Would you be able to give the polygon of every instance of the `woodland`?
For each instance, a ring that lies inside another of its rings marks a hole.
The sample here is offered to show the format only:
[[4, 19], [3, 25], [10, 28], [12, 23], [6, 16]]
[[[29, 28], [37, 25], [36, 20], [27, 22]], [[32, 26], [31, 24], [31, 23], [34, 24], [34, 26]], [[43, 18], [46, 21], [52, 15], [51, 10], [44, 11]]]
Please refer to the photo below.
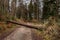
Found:
[[30, 23], [34, 25], [38, 25], [36, 26], [41, 25], [44, 27], [40, 29], [38, 31], [37, 29], [37, 34], [40, 35], [42, 35], [43, 39], [44, 40], [60, 40], [60, 0], [0, 0], [0, 35], [2, 35], [2, 33], [11, 31], [12, 30], [17, 27], [15, 24], [10, 24], [12, 23], [9, 24], [5, 22], [11, 20], [22, 23]]

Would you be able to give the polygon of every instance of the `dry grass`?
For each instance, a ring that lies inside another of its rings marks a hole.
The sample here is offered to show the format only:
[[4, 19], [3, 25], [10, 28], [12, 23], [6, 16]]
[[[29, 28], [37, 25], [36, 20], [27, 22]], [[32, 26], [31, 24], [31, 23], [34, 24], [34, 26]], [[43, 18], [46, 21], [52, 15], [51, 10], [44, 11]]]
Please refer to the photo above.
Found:
[[8, 31], [13, 29], [13, 27], [14, 29], [13, 24], [7, 24], [4, 22], [0, 22], [0, 35], [5, 32], [9, 32]]
[[42, 35], [43, 39], [44, 40], [60, 40], [60, 26], [58, 26], [58, 23], [56, 21], [52, 20], [50, 22], [48, 21], [43, 24], [45, 29], [44, 29], [41, 31], [37, 31], [36, 34], [38, 35]]

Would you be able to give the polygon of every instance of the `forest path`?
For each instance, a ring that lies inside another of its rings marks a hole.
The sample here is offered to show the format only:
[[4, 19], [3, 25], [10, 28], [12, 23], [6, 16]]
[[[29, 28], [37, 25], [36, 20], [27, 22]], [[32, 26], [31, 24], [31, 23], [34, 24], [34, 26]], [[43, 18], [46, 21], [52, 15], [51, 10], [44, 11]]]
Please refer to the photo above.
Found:
[[22, 26], [19, 27], [21, 28], [18, 28], [13, 32], [2, 40], [42, 40], [41, 36], [37, 36], [34, 30], [36, 29], [27, 28]]
[[[17, 30], [14, 31], [2, 40], [42, 40], [42, 36], [35, 34], [38, 32], [34, 31], [37, 29], [33, 28], [29, 28], [32, 27], [38, 27], [38, 28], [43, 26], [41, 25], [36, 25], [32, 23], [28, 23], [20, 22], [20, 21], [15, 24], [19, 23], [23, 23], [18, 25], [15, 27], [19, 27], [15, 29]], [[16, 23], [14, 21], [10, 23]], [[10, 22], [9, 20], [8, 22]], [[28, 28], [27, 26], [28, 24]], [[23, 24], [24, 24], [24, 25], [23, 26]], [[20, 25], [22, 26], [19, 26]]]
[[31, 33], [31, 29], [23, 27], [19, 28], [18, 28], [8, 36], [2, 40], [32, 40]]

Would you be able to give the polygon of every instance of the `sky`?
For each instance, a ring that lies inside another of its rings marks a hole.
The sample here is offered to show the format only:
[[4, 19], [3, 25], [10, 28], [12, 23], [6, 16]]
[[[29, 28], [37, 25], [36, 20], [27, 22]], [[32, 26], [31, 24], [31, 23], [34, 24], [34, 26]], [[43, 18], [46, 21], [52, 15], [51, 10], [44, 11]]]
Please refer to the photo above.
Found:
[[9, 0], [9, 6], [11, 6], [11, 4], [12, 0]]
[[30, 0], [23, 0], [23, 2], [29, 4], [30, 2]]

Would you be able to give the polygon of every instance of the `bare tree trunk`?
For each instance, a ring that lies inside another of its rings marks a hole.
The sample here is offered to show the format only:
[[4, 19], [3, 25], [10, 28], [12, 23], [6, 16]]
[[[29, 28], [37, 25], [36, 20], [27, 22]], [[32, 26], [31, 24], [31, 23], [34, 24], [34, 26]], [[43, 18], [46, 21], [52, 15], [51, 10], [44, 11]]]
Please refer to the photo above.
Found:
[[16, 0], [12, 0], [11, 7], [11, 15], [13, 18], [13, 20], [16, 16]]
[[9, 12], [9, 0], [4, 0], [4, 11], [6, 18], [6, 20], [8, 20]]
[[21, 20], [23, 20], [23, 0], [19, 0], [20, 5], [19, 3], [21, 10]]

